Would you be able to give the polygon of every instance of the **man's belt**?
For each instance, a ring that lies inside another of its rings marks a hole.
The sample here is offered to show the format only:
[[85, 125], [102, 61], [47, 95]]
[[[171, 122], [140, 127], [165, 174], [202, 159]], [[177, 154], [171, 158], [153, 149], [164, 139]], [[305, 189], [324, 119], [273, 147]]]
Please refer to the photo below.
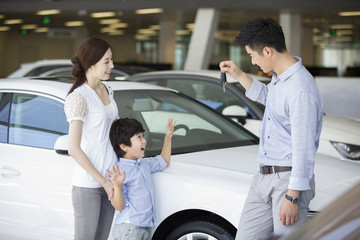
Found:
[[270, 174], [274, 173], [287, 171], [291, 171], [292, 167], [284, 166], [260, 166], [260, 173], [263, 174]]

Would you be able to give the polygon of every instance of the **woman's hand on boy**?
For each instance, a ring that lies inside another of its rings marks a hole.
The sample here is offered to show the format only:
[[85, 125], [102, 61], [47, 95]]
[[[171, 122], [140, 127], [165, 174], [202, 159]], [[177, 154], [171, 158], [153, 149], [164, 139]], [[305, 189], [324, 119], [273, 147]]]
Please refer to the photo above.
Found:
[[113, 183], [114, 187], [121, 187], [125, 179], [125, 173], [124, 169], [120, 174], [119, 166], [117, 164], [115, 168], [115, 166], [112, 167], [112, 172], [108, 170], [106, 170], [109, 176], [104, 176], [108, 179]]

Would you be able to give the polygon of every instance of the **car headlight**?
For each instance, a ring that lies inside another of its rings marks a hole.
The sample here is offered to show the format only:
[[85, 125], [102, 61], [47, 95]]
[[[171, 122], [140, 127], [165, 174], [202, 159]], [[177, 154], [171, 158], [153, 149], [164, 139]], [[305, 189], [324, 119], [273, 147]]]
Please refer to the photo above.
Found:
[[345, 143], [330, 141], [331, 143], [340, 154], [342, 156], [348, 159], [353, 160], [360, 160], [360, 146], [358, 145], [349, 144]]

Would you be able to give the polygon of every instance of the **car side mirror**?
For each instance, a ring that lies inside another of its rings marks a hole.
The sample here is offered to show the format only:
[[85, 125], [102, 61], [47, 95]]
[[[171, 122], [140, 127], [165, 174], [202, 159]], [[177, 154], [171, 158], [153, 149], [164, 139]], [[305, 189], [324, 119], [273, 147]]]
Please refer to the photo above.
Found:
[[222, 114], [229, 117], [234, 119], [239, 122], [243, 125], [247, 124], [246, 123], [247, 111], [243, 108], [237, 105], [232, 105], [223, 109]]
[[68, 135], [62, 135], [64, 136], [60, 136], [56, 141], [54, 145], [54, 149], [56, 153], [64, 155], [68, 155], [68, 145], [69, 141], [68, 139]]

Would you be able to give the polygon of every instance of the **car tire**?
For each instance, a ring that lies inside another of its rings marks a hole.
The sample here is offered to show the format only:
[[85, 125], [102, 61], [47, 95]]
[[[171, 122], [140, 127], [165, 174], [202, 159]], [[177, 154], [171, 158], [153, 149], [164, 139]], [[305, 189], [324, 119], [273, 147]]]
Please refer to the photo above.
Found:
[[221, 225], [205, 220], [197, 220], [185, 223], [172, 230], [169, 234], [164, 240], [181, 240], [192, 239], [196, 240], [198, 239], [205, 240], [209, 239], [226, 240], [234, 240], [234, 236], [223, 227]]

